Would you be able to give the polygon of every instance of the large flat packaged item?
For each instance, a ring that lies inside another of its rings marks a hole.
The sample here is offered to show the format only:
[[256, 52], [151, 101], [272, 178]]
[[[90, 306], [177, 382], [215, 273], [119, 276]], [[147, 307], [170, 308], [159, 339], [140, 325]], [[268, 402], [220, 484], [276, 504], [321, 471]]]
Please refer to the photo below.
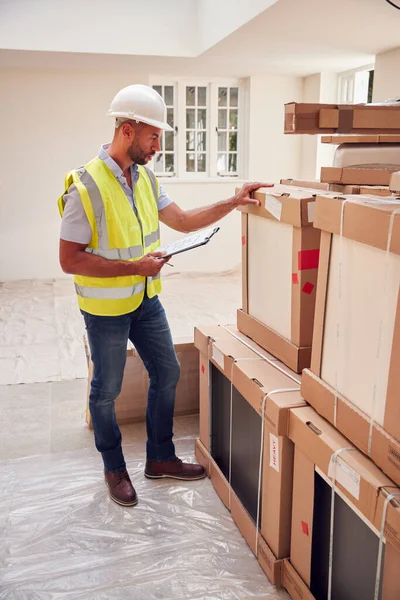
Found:
[[352, 167], [354, 168], [371, 165], [375, 166], [379, 164], [386, 165], [391, 165], [395, 168], [397, 165], [400, 170], [400, 144], [364, 144], [353, 145], [355, 144], [342, 144], [336, 148], [333, 163], [333, 167]]
[[[400, 490], [375, 464], [359, 451], [333, 427], [310, 407], [294, 409], [290, 412], [289, 435], [295, 446], [292, 525], [290, 564], [293, 570], [289, 575], [288, 588], [294, 600], [301, 598], [320, 600], [399, 600], [400, 593]], [[298, 575], [301, 579], [297, 588], [301, 593], [303, 587], [304, 595], [297, 594], [295, 585]]]
[[389, 186], [391, 191], [396, 194], [400, 194], [400, 170], [391, 175], [391, 177]]
[[[127, 356], [121, 392], [115, 402], [116, 417], [119, 424], [144, 421], [146, 416], [149, 382], [147, 371], [133, 344], [129, 341], [127, 347]], [[181, 366], [181, 373], [176, 392], [175, 411], [176, 416], [195, 414], [199, 413], [199, 388], [198, 351], [193, 343], [184, 341], [175, 343], [175, 350]], [[92, 429], [92, 422], [89, 407], [89, 397], [91, 380], [93, 375], [93, 363], [91, 362], [89, 346], [85, 335], [84, 340], [88, 366], [88, 389], [86, 411], [86, 423]]]
[[367, 186], [357, 185], [335, 184], [329, 184], [329, 190], [337, 192], [344, 195], [352, 195], [357, 194], [379, 196], [385, 197], [387, 196], [391, 196], [392, 194], [388, 186]]
[[371, 165], [367, 167], [321, 167], [321, 181], [328, 183], [347, 184], [370, 185], [389, 186], [391, 175], [399, 169], [396, 165]]
[[285, 104], [285, 111], [284, 132], [288, 134], [311, 134], [348, 133], [363, 134], [400, 133], [400, 103], [371, 104], [359, 105], [318, 104], [306, 103], [292, 103]]
[[369, 144], [383, 144], [381, 143], [390, 144], [400, 144], [400, 135], [385, 135], [344, 135], [326, 136], [322, 136], [321, 143], [338, 145], [343, 144], [360, 144], [364, 143]]
[[309, 180], [287, 179], [281, 179], [279, 184], [284, 185], [293, 186], [298, 188], [315, 189], [323, 190], [328, 191], [329, 187], [329, 184], [323, 183], [319, 181], [313, 180]]
[[251, 338], [295, 371], [299, 372], [310, 363], [314, 309], [319, 257], [320, 231], [313, 228], [316, 191], [277, 185], [272, 188], [261, 189], [253, 195], [260, 202], [260, 206], [249, 205], [240, 208], [242, 215], [242, 310], [238, 311], [237, 328]]
[[332, 423], [353, 443], [373, 460], [392, 479], [400, 485], [400, 300], [399, 295], [400, 273], [400, 200], [360, 195], [335, 198], [318, 197], [314, 224], [321, 229], [321, 245], [311, 367], [302, 372], [302, 396], [321, 414]]
[[196, 455], [209, 471], [213, 485], [255, 555], [259, 557], [258, 542], [259, 536], [265, 541], [276, 560], [289, 556], [293, 447], [287, 436], [289, 408], [306, 405], [300, 394], [300, 378], [278, 360], [268, 357], [262, 349], [251, 346], [237, 337], [234, 328], [230, 338], [220, 334], [220, 330], [216, 327], [214, 336], [209, 328], [197, 327], [195, 336], [200, 348], [208, 342], [208, 366], [209, 378], [207, 390], [202, 389], [200, 404], [201, 421], [204, 413], [209, 421], [208, 431], [200, 430], [200, 439], [196, 446]]

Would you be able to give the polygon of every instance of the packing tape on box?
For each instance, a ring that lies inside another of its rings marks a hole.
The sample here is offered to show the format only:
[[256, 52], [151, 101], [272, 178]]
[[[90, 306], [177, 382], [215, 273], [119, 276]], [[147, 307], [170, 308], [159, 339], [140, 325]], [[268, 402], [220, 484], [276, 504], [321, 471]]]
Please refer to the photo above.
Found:
[[399, 492], [390, 494], [385, 500], [382, 517], [380, 534], [378, 554], [377, 565], [376, 578], [375, 585], [374, 600], [378, 600], [379, 598], [381, 578], [381, 573], [383, 553], [384, 533], [386, 521], [388, 505], [397, 497], [400, 497], [400, 489]]
[[264, 433], [265, 411], [266, 402], [271, 395], [279, 393], [284, 393], [296, 391], [300, 391], [300, 387], [295, 388], [282, 388], [271, 391], [264, 395], [262, 402], [261, 413], [262, 422], [261, 423], [260, 457], [259, 460], [258, 488], [257, 497], [257, 508], [256, 525], [255, 552], [256, 556], [258, 556], [259, 523], [260, 514], [261, 498], [262, 466], [263, 468], [264, 440]]
[[[368, 440], [368, 456], [371, 457], [372, 444], [373, 426], [375, 421], [376, 399], [377, 395], [378, 383], [380, 381], [381, 347], [383, 327], [386, 313], [385, 308], [385, 303], [387, 299], [388, 286], [387, 285], [390, 250], [394, 225], [395, 216], [400, 213], [400, 207], [393, 209], [390, 218], [388, 236], [386, 247], [386, 253], [384, 273], [384, 287], [382, 295], [382, 300], [381, 317], [379, 327], [377, 354], [377, 362], [376, 378], [373, 393]], [[336, 324], [336, 368], [335, 379], [334, 402], [334, 416], [333, 418], [334, 426], [337, 427], [337, 419], [339, 374], [340, 340], [343, 310], [342, 305], [342, 279], [343, 257], [343, 242], [344, 220], [345, 208], [348, 201], [345, 197], [341, 206], [338, 272], [338, 316]], [[400, 205], [400, 199], [381, 198], [373, 198], [363, 201], [369, 204], [382, 205]]]
[[226, 331], [252, 351], [263, 360], [285, 375], [290, 379], [296, 383], [300, 385], [301, 380], [293, 375], [287, 372], [277, 364], [278, 360], [272, 360], [268, 358], [258, 351], [244, 340], [236, 334], [230, 330], [227, 326], [223, 326]]
[[331, 500], [330, 523], [329, 546], [328, 569], [328, 585], [327, 600], [332, 600], [332, 586], [333, 564], [333, 547], [334, 525], [334, 515], [335, 499], [336, 477], [336, 469], [337, 459], [339, 455], [343, 452], [348, 451], [355, 451], [355, 448], [349, 448], [343, 447], [334, 452], [331, 457], [329, 466], [331, 467], [331, 464], [334, 467], [331, 472], [332, 481], [331, 492]]

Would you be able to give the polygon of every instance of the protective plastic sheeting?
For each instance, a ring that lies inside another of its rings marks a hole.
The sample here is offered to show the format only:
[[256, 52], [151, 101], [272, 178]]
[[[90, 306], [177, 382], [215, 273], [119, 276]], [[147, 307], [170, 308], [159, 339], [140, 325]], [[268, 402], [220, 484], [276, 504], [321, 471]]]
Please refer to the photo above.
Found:
[[[95, 449], [0, 462], [0, 477], [2, 493], [0, 497], [0, 600], [129, 600], [266, 599], [273, 600], [289, 598], [283, 590], [276, 590], [269, 582], [207, 479], [197, 482], [149, 481], [143, 477], [144, 461], [143, 451], [136, 443], [124, 448], [129, 471], [139, 496], [139, 506], [130, 509], [117, 506], [109, 498], [102, 478], [100, 458]], [[182, 458], [193, 457], [193, 437], [177, 441], [177, 451]]]

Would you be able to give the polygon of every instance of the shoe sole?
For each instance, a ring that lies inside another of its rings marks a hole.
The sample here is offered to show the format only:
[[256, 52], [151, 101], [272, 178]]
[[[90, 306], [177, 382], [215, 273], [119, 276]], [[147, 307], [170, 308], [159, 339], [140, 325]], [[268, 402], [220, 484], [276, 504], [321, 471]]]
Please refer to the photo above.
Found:
[[136, 501], [132, 502], [124, 502], [118, 499], [117, 499], [110, 494], [109, 493], [110, 498], [116, 503], [121, 506], [128, 507], [133, 507], [137, 505], [138, 503], [138, 498]]
[[164, 474], [154, 475], [156, 474], [151, 474], [151, 475], [145, 472], [144, 474], [146, 478], [151, 479], [161, 479], [165, 478], [178, 480], [185, 481], [191, 481], [200, 480], [205, 478], [207, 474], [205, 473], [199, 476], [193, 477], [187, 477], [176, 475]]

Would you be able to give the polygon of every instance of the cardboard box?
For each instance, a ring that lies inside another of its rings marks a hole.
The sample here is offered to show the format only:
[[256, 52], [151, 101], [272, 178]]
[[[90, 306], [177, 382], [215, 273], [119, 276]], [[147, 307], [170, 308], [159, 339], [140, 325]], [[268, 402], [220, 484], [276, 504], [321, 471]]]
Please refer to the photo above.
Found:
[[333, 184], [329, 184], [330, 191], [335, 191], [340, 193], [344, 195], [356, 195], [354, 194], [368, 195], [384, 197], [392, 195], [390, 191], [388, 186], [367, 186], [355, 185]]
[[377, 144], [382, 143], [400, 143], [400, 135], [387, 135], [344, 135], [326, 136], [322, 136], [321, 141], [322, 143], [339, 145], [345, 143], [351, 143], [355, 144], [366, 143], [372, 144], [371, 143]]
[[[227, 340], [229, 347], [233, 349], [237, 358], [254, 358], [258, 356], [265, 357], [272, 360], [276, 360], [273, 356], [258, 346], [255, 342], [244, 335], [233, 325], [226, 326], [201, 326], [195, 328], [194, 335], [194, 342], [195, 346], [199, 351], [199, 387], [200, 409], [200, 440], [207, 451], [210, 451], [210, 393], [209, 388], [210, 384], [209, 351], [209, 346], [210, 342], [219, 343], [221, 346], [222, 340]], [[228, 374], [231, 363], [227, 364]]]
[[208, 477], [211, 478], [211, 471], [210, 454], [201, 442], [200, 439], [196, 439], [195, 444], [195, 456], [198, 463], [202, 465], [205, 469]]
[[288, 134], [319, 134], [340, 133], [373, 134], [391, 133], [400, 134], [400, 103], [386, 104], [347, 105], [327, 104], [293, 103], [285, 104], [285, 111], [284, 132]]
[[[299, 392], [300, 378], [278, 360], [261, 359], [262, 349], [258, 355], [234, 337], [214, 339], [209, 337], [209, 369], [210, 373], [209, 396], [201, 395], [200, 413], [207, 413], [211, 422], [209, 444], [211, 459], [211, 480], [219, 496], [227, 508], [231, 510], [235, 522], [239, 519], [231, 503], [235, 494], [256, 531], [259, 479], [259, 466], [262, 444], [261, 436], [262, 430], [261, 425], [262, 405], [265, 398], [262, 481], [259, 521], [260, 533], [277, 559], [282, 558], [289, 555], [293, 446], [287, 437], [289, 409], [295, 406], [306, 406]], [[273, 390], [285, 390], [266, 397]], [[201, 440], [205, 449], [207, 445]]]
[[[342, 211], [342, 199], [317, 197], [315, 225], [321, 229], [321, 247], [311, 367], [302, 373], [302, 396], [321, 414], [332, 423], [353, 443], [365, 453], [370, 452], [370, 457], [392, 479], [400, 485], [400, 371], [398, 367], [400, 352], [400, 203], [386, 202], [382, 197], [360, 196], [346, 196], [343, 215], [343, 238], [339, 236]], [[390, 250], [386, 251], [391, 230]]]
[[[384, 558], [381, 571], [382, 593], [378, 596], [382, 600], [394, 600], [400, 597], [400, 540], [399, 535], [400, 511], [400, 490], [367, 457], [357, 450], [334, 428], [310, 407], [291, 410], [290, 415], [289, 435], [295, 446], [295, 454], [291, 550], [290, 563], [317, 600], [327, 597], [328, 577], [328, 562], [331, 540], [330, 536], [332, 488], [334, 484], [334, 495], [332, 597], [342, 600], [352, 600], [356, 598], [373, 599], [378, 561], [380, 534], [384, 513], [385, 498], [392, 493], [399, 494], [389, 505], [385, 521]], [[335, 463], [331, 457], [338, 453]], [[307, 598], [307, 594], [294, 596]]]
[[310, 361], [320, 239], [320, 232], [313, 227], [316, 191], [277, 185], [270, 189], [265, 188], [255, 192], [254, 196], [261, 205], [240, 207], [242, 214], [242, 311], [238, 312], [238, 328], [295, 371], [299, 372], [308, 365]]
[[321, 180], [328, 183], [347, 184], [370, 185], [389, 186], [391, 174], [399, 168], [392, 165], [387, 167], [383, 165], [379, 165], [379, 168], [356, 168], [346, 167], [342, 168], [338, 167], [321, 167]]
[[400, 171], [397, 171], [391, 175], [391, 177], [389, 185], [390, 190], [396, 194], [400, 194]]
[[300, 576], [291, 564], [289, 559], [284, 559], [281, 569], [281, 581], [282, 585], [288, 592], [292, 600], [316, 600]]
[[285, 179], [284, 179], [281, 179], [280, 182], [281, 185], [292, 186], [299, 188], [317, 189], [322, 190], [328, 191], [330, 185], [314, 180], [310, 181], [310, 180]]
[[[127, 347], [127, 358], [121, 392], [115, 402], [116, 417], [119, 425], [134, 422], [145, 421], [148, 396], [149, 380], [147, 371], [133, 344], [129, 341]], [[199, 385], [198, 352], [193, 343], [178, 343], [174, 345], [181, 368], [180, 380], [177, 386], [175, 408], [175, 416], [195, 414], [199, 413]], [[88, 367], [88, 388], [86, 410], [86, 424], [92, 429], [92, 422], [89, 407], [89, 401], [90, 385], [93, 374], [93, 364], [90, 358], [90, 349], [85, 335], [84, 341]]]

